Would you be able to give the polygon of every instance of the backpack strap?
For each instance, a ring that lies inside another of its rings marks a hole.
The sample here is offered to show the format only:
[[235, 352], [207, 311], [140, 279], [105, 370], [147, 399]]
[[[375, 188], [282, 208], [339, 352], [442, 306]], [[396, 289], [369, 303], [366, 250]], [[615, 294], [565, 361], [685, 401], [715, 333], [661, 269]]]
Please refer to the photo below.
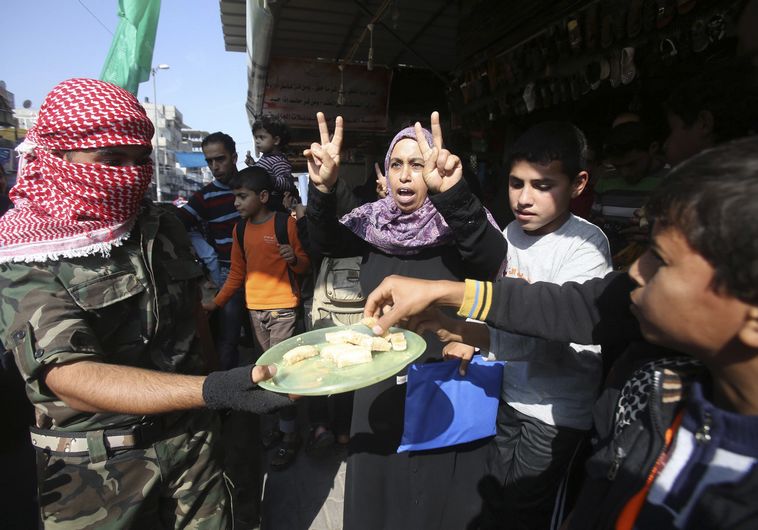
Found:
[[247, 222], [247, 219], [240, 219], [235, 226], [234, 230], [241, 253], [244, 261], [246, 262], [246, 257], [244, 247], [244, 234]]
[[279, 244], [284, 245], [290, 244], [289, 240], [288, 229], [288, 220], [290, 216], [288, 212], [275, 211], [275, 232], [276, 238]]
[[[286, 212], [276, 211], [274, 220], [275, 222], [275, 235], [277, 240], [280, 245], [290, 245], [288, 230], [288, 226], [290, 214]], [[292, 292], [296, 297], [299, 293], [299, 283], [294, 272], [288, 265], [287, 270]]]

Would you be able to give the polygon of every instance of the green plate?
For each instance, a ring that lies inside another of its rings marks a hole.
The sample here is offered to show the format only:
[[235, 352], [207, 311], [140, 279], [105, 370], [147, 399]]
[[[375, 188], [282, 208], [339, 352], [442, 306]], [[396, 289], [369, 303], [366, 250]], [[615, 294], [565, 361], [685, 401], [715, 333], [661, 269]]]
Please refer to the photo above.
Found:
[[373, 362], [339, 368], [332, 362], [322, 359], [318, 356], [310, 358], [290, 366], [281, 366], [282, 356], [293, 348], [303, 345], [326, 345], [325, 333], [351, 329], [369, 335], [374, 335], [367, 326], [360, 324], [325, 328], [304, 333], [286, 340], [267, 350], [258, 360], [256, 364], [261, 365], [275, 364], [278, 372], [272, 379], [258, 383], [260, 387], [275, 392], [306, 396], [327, 395], [346, 392], [366, 387], [395, 375], [404, 367], [419, 357], [426, 349], [426, 343], [422, 337], [410, 331], [392, 327], [391, 332], [404, 332], [408, 348], [404, 351], [373, 352]]

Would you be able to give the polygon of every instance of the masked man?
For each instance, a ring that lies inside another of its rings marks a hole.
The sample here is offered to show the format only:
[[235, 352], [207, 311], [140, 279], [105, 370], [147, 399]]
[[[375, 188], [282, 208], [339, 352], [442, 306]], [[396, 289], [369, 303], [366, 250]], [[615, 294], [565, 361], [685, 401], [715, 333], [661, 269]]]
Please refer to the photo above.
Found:
[[37, 417], [30, 436], [37, 452], [41, 516], [46, 528], [227, 528], [231, 515], [216, 449], [218, 419], [210, 409], [232, 408], [264, 413], [290, 400], [261, 390], [254, 383], [272, 376], [270, 367], [244, 367], [203, 376], [207, 324], [199, 303], [200, 266], [194, 261], [184, 227], [173, 215], [144, 199], [154, 171], [150, 157], [153, 127], [134, 95], [114, 85], [90, 79], [71, 79], [56, 86], [42, 103], [38, 121], [21, 147], [25, 163], [10, 196], [16, 207], [0, 219], [0, 340], [13, 353]]

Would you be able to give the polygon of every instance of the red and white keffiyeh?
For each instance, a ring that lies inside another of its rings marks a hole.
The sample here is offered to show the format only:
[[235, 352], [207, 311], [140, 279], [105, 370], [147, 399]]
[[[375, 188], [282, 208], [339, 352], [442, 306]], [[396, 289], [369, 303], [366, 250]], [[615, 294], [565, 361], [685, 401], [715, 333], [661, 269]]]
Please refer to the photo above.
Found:
[[123, 167], [68, 162], [52, 152], [119, 146], [150, 146], [154, 128], [137, 99], [129, 92], [115, 85], [98, 80], [78, 78], [61, 82], [46, 97], [40, 109], [36, 125], [28, 133], [25, 141], [18, 149], [25, 160], [17, 181], [9, 195], [15, 206], [0, 219], [0, 263], [10, 261], [23, 262], [42, 261], [100, 253], [107, 256], [112, 246], [121, 244], [133, 227], [143, 198], [151, 181], [153, 169], [152, 164]]

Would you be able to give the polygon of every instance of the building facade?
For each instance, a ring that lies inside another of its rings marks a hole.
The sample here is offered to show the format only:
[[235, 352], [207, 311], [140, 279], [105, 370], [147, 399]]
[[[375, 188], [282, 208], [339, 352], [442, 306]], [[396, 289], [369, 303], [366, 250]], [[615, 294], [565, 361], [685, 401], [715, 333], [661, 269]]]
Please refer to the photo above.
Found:
[[181, 132], [185, 151], [196, 152], [202, 152], [201, 141], [211, 133], [207, 131], [189, 128], [184, 128]]
[[162, 200], [171, 200], [178, 196], [184, 188], [184, 177], [181, 171], [177, 171], [176, 152], [183, 150], [182, 139], [182, 130], [185, 126], [182, 113], [174, 105], [166, 104], [155, 105], [146, 98], [142, 105], [149, 119], [153, 122], [156, 132], [152, 140], [153, 153], [156, 169], [153, 185], [154, 190], [156, 186], [156, 181], [160, 181]]

